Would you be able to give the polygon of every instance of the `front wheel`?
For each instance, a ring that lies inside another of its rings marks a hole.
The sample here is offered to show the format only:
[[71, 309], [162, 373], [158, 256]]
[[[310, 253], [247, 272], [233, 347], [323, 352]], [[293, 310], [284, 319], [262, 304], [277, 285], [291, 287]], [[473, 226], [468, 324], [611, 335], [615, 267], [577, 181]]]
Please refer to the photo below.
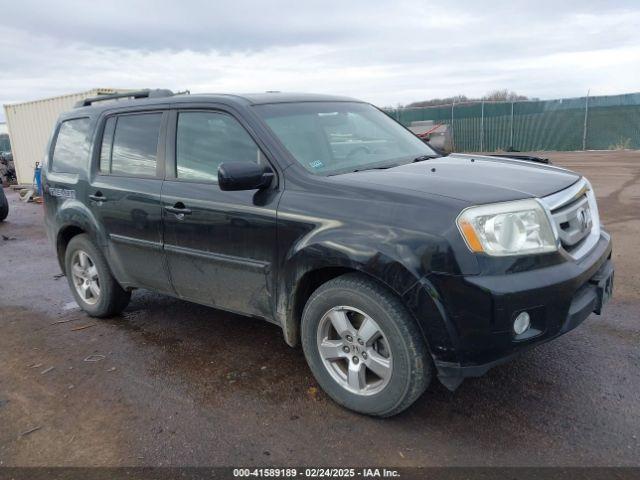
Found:
[[340, 404], [352, 410], [366, 414], [385, 417], [395, 415], [410, 406], [423, 392], [430, 382], [432, 374], [432, 363], [416, 323], [400, 300], [391, 292], [374, 281], [357, 274], [347, 274], [325, 283], [312, 294], [305, 307], [302, 320], [302, 343], [306, 358], [317, 381], [330, 397]]

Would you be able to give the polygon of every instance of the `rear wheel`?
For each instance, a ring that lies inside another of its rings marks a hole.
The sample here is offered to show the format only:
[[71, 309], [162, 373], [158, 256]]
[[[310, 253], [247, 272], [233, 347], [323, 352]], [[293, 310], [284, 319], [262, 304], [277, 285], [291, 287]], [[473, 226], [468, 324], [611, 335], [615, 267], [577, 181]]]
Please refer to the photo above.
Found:
[[392, 416], [407, 408], [420, 396], [430, 383], [432, 364], [425, 344], [414, 320], [400, 300], [391, 292], [374, 281], [357, 274], [348, 274], [327, 282], [312, 294], [304, 309], [302, 323], [302, 343], [306, 358], [315, 377], [324, 390], [338, 403], [357, 412], [378, 416]]
[[67, 247], [65, 255], [65, 269], [69, 285], [78, 305], [91, 316], [98, 317], [108, 317], [120, 313], [129, 303], [131, 293], [125, 290], [120, 286], [112, 275], [103, 255], [85, 233], [72, 238]]

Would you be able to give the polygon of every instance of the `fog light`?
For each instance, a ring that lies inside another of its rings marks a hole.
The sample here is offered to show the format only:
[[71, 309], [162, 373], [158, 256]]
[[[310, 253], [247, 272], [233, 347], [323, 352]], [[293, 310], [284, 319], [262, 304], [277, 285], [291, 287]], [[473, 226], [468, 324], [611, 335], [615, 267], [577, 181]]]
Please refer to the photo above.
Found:
[[526, 312], [521, 312], [516, 318], [513, 324], [513, 328], [514, 332], [518, 335], [522, 334], [528, 330], [530, 326], [530, 315]]

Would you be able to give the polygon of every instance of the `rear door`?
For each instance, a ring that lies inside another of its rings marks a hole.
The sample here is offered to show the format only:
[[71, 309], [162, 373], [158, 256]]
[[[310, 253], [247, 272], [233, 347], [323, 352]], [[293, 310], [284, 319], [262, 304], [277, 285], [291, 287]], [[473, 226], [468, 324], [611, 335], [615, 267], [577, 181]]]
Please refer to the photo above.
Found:
[[171, 112], [168, 129], [167, 170], [162, 192], [165, 251], [174, 288], [180, 297], [190, 300], [245, 314], [271, 318], [276, 258], [276, 207], [281, 192], [276, 187], [260, 191], [222, 191], [217, 184], [217, 169], [222, 162], [241, 161], [269, 164], [266, 158], [244, 124], [228, 112], [217, 110], [176, 110]]
[[162, 219], [160, 197], [164, 172], [164, 147], [163, 134], [167, 113], [161, 111], [141, 112], [117, 114], [107, 117], [103, 124], [98, 170], [91, 183], [88, 194], [88, 203], [105, 230], [108, 241], [107, 250], [111, 267], [121, 283], [148, 288], [162, 292], [173, 293], [165, 265], [162, 238]]

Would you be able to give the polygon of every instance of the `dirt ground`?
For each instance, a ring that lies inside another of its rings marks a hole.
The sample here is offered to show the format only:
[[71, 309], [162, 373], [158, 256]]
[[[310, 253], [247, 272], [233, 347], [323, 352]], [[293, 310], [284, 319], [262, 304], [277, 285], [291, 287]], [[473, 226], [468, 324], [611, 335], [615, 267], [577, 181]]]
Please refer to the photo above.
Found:
[[545, 153], [553, 162], [587, 175], [595, 186], [604, 225], [613, 235], [616, 276], [615, 296], [602, 317], [593, 315], [578, 329], [476, 379], [468, 380], [453, 394], [436, 382], [413, 407], [399, 416], [384, 420], [363, 417], [338, 407], [319, 390], [306, 365], [301, 350], [287, 347], [277, 326], [142, 291], [135, 292], [131, 304], [121, 317], [101, 321], [88, 318], [75, 304], [42, 228], [42, 206], [17, 202], [17, 195], [6, 190], [12, 207], [8, 218], [0, 228], [0, 466], [325, 465], [391, 466], [474, 465], [640, 465], [640, 256], [637, 250], [640, 231], [640, 152]]

